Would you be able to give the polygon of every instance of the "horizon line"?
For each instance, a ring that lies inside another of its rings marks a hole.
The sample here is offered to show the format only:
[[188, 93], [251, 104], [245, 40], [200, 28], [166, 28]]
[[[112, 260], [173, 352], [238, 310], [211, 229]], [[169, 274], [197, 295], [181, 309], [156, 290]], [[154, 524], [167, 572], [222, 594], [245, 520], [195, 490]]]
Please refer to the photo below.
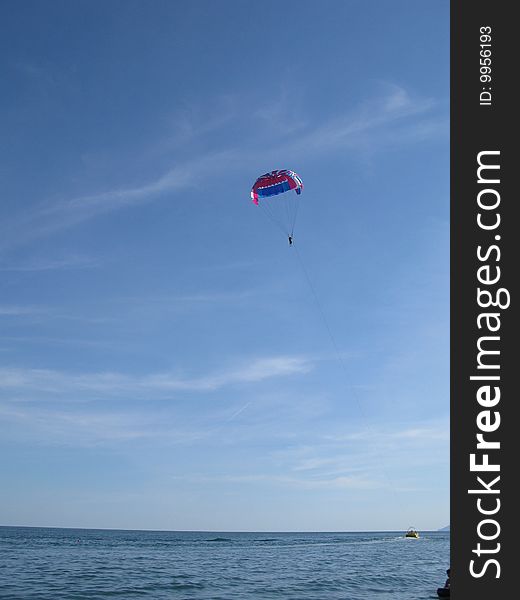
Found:
[[[195, 529], [133, 529], [110, 527], [90, 527], [52, 526], [22, 525], [0, 525], [0, 528], [13, 528], [54, 529], [86, 530], [97, 531], [117, 531], [140, 532], [182, 533], [279, 533], [393, 533], [407, 530], [407, 528], [403, 529], [385, 529], [363, 530], [217, 530]], [[434, 532], [445, 531], [451, 527], [449, 525], [436, 529], [418, 529], [424, 532]]]

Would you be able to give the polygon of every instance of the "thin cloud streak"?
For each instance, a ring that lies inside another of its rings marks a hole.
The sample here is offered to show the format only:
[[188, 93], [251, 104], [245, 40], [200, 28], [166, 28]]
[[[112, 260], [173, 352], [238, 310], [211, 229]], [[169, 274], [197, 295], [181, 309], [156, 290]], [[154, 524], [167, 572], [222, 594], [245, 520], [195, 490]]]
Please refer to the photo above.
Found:
[[164, 444], [188, 444], [202, 440], [210, 435], [211, 431], [202, 429], [192, 430], [188, 427], [180, 427], [174, 416], [156, 415], [141, 411], [128, 412], [118, 411], [54, 410], [36, 409], [32, 406], [29, 410], [19, 406], [0, 406], [0, 417], [8, 426], [2, 436], [6, 438], [14, 431], [17, 439], [26, 436], [32, 441], [38, 441], [39, 443], [77, 447], [93, 447], [101, 445], [118, 445], [123, 442], [142, 441], [150, 440], [156, 443], [160, 441]]
[[107, 213], [152, 201], [163, 194], [195, 186], [200, 179], [206, 177], [234, 158], [235, 154], [227, 151], [204, 156], [197, 160], [177, 165], [158, 178], [148, 183], [132, 188], [120, 188], [101, 193], [75, 198], [71, 200], [46, 205], [28, 215], [8, 224], [4, 231], [4, 242], [0, 244], [0, 250], [5, 250], [16, 245], [29, 242], [77, 225]]
[[321, 153], [342, 147], [356, 146], [367, 141], [367, 136], [372, 135], [391, 125], [400, 124], [405, 127], [405, 132], [409, 130], [416, 131], [418, 123], [408, 121], [412, 117], [416, 117], [427, 113], [435, 106], [431, 99], [414, 101], [402, 87], [391, 85], [389, 93], [368, 103], [360, 109], [343, 117], [338, 118], [298, 138], [283, 148], [284, 152], [294, 154], [308, 152], [308, 148], [317, 153]]
[[0, 305], [0, 317], [18, 317], [39, 315], [47, 313], [47, 310], [39, 307], [29, 306], [3, 305]]
[[38, 272], [47, 271], [80, 269], [96, 267], [99, 263], [99, 261], [91, 258], [79, 256], [69, 256], [61, 259], [45, 259], [39, 258], [29, 261], [7, 264], [0, 264], [0, 272]]
[[326, 436], [326, 440], [338, 444], [346, 442], [364, 441], [376, 437], [381, 443], [398, 440], [403, 441], [407, 440], [428, 441], [437, 441], [449, 439], [449, 422], [442, 421], [429, 425], [419, 424], [410, 427], [398, 429], [393, 428], [385, 431], [380, 429], [372, 430], [367, 429], [349, 434], [341, 435], [334, 435]]
[[174, 479], [195, 483], [227, 484], [231, 483], [242, 484], [271, 484], [287, 486], [305, 489], [369, 489], [383, 486], [382, 483], [374, 479], [370, 479], [365, 477], [351, 476], [344, 476], [329, 478], [300, 478], [283, 475], [270, 475], [262, 474], [234, 475], [225, 474], [221, 475], [211, 476], [199, 475], [174, 477]]
[[250, 303], [252, 299], [257, 298], [259, 294], [265, 290], [249, 289], [251, 290], [241, 290], [230, 292], [202, 291], [198, 293], [174, 295], [134, 296], [119, 297], [117, 300], [118, 305], [128, 306], [128, 311], [141, 317], [151, 314], [155, 315], [160, 314], [182, 311], [187, 311], [196, 310], [206, 306], [213, 308], [217, 305], [233, 306], [246, 302]]
[[248, 363], [229, 369], [194, 378], [186, 378], [170, 373], [158, 373], [140, 376], [130, 376], [125, 374], [109, 372], [78, 375], [54, 370], [40, 369], [0, 368], [0, 389], [18, 392], [37, 391], [41, 393], [66, 394], [102, 393], [111, 395], [142, 396], [147, 394], [153, 395], [183, 391], [188, 392], [212, 392], [228, 386], [239, 384], [258, 383], [269, 379], [307, 373], [313, 367], [307, 358], [292, 356], [277, 356], [273, 357], [253, 359]]

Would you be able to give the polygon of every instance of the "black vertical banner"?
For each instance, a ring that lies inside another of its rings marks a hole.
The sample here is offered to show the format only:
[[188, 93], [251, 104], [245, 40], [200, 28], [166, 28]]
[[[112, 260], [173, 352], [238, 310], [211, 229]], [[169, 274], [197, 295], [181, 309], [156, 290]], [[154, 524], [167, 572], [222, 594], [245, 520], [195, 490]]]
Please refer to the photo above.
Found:
[[517, 281], [520, 273], [520, 228], [515, 217], [520, 206], [520, 167], [516, 141], [518, 129], [518, 93], [519, 25], [513, 14], [515, 4], [507, 1], [453, 0], [451, 6], [451, 554], [451, 598], [471, 600], [520, 597], [520, 564], [518, 514], [520, 507], [518, 487], [520, 433], [518, 416], [520, 368], [520, 355], [516, 338], [519, 334]]

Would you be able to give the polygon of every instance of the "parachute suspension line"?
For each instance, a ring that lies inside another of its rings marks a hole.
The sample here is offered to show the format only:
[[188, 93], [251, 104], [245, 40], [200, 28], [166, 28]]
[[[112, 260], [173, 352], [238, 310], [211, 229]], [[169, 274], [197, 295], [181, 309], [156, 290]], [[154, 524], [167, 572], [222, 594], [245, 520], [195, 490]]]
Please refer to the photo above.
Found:
[[[353, 384], [350, 380], [348, 371], [331, 328], [326, 317], [315, 288], [296, 245], [293, 244], [298, 261], [307, 281], [309, 287], [311, 291], [319, 312], [328, 334], [333, 347], [335, 351], [338, 362], [342, 369], [352, 393], [352, 397], [356, 403], [360, 413], [365, 422], [367, 428], [371, 434], [376, 435], [376, 433], [373, 429], [364, 410], [360, 400], [355, 392]], [[388, 483], [390, 488], [394, 492], [394, 483], [385, 468], [382, 466], [382, 472]]]
[[300, 201], [299, 196], [296, 196], [294, 199], [284, 202], [285, 221], [279, 210], [275, 211], [271, 205], [269, 200], [260, 201], [258, 205], [260, 208], [262, 213], [265, 213], [271, 221], [284, 235], [293, 237]]
[[291, 226], [291, 230], [290, 234], [292, 238], [294, 231], [294, 229], [295, 225], [299, 207], [300, 206], [300, 202], [299, 195], [296, 195], [296, 199], [295, 201], [296, 205], [293, 214], [293, 218]]
[[285, 208], [285, 224], [286, 222], [288, 228], [287, 235], [289, 235], [290, 231], [290, 225], [292, 220], [291, 218], [292, 198], [288, 197], [286, 201], [284, 202]]
[[269, 204], [269, 202], [259, 202], [259, 206], [261, 209], [262, 214], [266, 215], [277, 228], [286, 236], [287, 234], [286, 228], [283, 225], [279, 218], [276, 218], [275, 214]]

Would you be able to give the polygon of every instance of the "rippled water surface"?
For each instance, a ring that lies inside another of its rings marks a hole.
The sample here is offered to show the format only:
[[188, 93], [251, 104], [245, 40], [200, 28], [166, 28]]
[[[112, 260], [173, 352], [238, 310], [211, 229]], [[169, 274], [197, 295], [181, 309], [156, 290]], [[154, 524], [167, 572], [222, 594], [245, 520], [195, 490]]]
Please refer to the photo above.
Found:
[[449, 534], [442, 532], [422, 532], [419, 540], [403, 538], [403, 532], [337, 533], [237, 533], [169, 532], [0, 527], [0, 598], [37, 600], [125, 598], [227, 600], [263, 599], [268, 600], [365, 600], [395, 598], [410, 600], [437, 598], [436, 589], [444, 583], [446, 569], [449, 565]]

